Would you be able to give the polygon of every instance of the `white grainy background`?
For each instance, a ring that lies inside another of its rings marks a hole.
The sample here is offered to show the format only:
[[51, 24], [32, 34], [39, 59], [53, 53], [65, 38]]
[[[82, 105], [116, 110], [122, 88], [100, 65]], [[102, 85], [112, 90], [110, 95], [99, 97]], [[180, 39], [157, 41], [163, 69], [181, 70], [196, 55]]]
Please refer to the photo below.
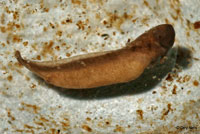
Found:
[[[49, 0], [1, 0], [0, 3], [0, 133], [4, 134], [23, 133], [44, 133], [61, 134], [94, 133], [99, 134], [122, 133], [127, 134], [131, 133], [158, 134], [172, 133], [177, 134], [187, 133], [196, 134], [200, 133], [200, 52], [200, 29], [194, 28], [194, 23], [200, 21], [200, 0], [127, 0], [105, 0], [101, 1], [95, 0], [59, 0], [55, 1]], [[15, 50], [20, 50], [24, 58], [35, 60], [56, 60], [82, 54], [93, 52], [118, 49], [126, 45], [127, 39], [133, 40], [141, 34], [152, 27], [164, 23], [169, 23], [174, 26], [176, 33], [176, 39], [174, 47], [169, 54], [169, 60], [163, 65], [158, 65], [149, 71], [146, 71], [138, 80], [129, 83], [93, 89], [86, 91], [82, 91], [66, 90], [48, 85], [25, 68], [18, 64], [14, 56]], [[109, 36], [101, 36], [105, 34]]]

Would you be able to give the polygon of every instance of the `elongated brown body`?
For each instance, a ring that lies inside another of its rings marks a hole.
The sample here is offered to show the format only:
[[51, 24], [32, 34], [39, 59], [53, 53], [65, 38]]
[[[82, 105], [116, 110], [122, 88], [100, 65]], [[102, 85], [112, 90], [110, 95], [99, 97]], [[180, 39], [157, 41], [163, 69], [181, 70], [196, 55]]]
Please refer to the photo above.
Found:
[[175, 36], [175, 32], [172, 26], [168, 24], [163, 24], [155, 27], [146, 32], [140, 36], [132, 42], [127, 44], [127, 46], [123, 48], [118, 50], [102, 52], [76, 56], [74, 57], [56, 61], [48, 61], [40, 62], [25, 60], [22, 58], [19, 51], [16, 51], [15, 55], [18, 61], [27, 68], [43, 79], [47, 82], [56, 86], [61, 87], [73, 89], [78, 89], [91, 88], [119, 83], [127, 82], [135, 79], [139, 77], [143, 72], [146, 67], [153, 61], [160, 57], [164, 56], [172, 46], [174, 42]]

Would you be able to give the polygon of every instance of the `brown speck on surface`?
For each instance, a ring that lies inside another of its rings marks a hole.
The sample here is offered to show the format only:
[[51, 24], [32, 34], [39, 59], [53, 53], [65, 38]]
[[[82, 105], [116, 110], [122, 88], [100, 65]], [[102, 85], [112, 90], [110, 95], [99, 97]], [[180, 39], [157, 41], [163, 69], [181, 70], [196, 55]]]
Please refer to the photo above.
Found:
[[82, 128], [87, 131], [90, 132], [92, 132], [92, 129], [87, 125], [82, 125]]
[[19, 18], [19, 14], [16, 10], [14, 13], [13, 11], [13, 18], [16, 20], [20, 19]]
[[89, 117], [86, 118], [87, 121], [91, 121], [91, 118]]
[[136, 110], [136, 112], [138, 116], [142, 121], [143, 119], [143, 110]]
[[103, 21], [104, 25], [107, 25], [108, 29], [110, 27], [114, 27], [120, 31], [122, 32], [122, 29], [120, 28], [123, 23], [127, 20], [132, 19], [132, 15], [128, 14], [125, 12], [124, 14], [120, 15], [119, 16], [116, 10], [113, 12], [115, 13], [109, 12], [106, 13], [109, 18], [108, 21]]
[[67, 53], [66, 56], [69, 57], [72, 55], [69, 53]]
[[72, 23], [72, 19], [66, 19], [66, 23]]
[[137, 18], [136, 18], [131, 21], [134, 23], [139, 19]]
[[36, 86], [33, 82], [30, 87], [32, 88], [36, 88]]
[[0, 19], [1, 24], [5, 24], [5, 15], [6, 14], [2, 13]]
[[1, 25], [0, 29], [2, 33], [5, 33], [6, 32], [6, 28], [2, 26]]
[[166, 24], [169, 24], [169, 20], [166, 18], [165, 20]]
[[191, 92], [191, 90], [187, 91], [187, 92], [188, 96]]
[[48, 28], [47, 30], [47, 27], [43, 27], [43, 31], [46, 32], [47, 32]]
[[35, 105], [29, 104], [22, 102], [21, 104], [23, 107], [19, 109], [23, 111], [24, 110], [28, 111], [32, 111], [36, 114], [38, 114], [40, 109], [41, 108]]
[[50, 23], [49, 24], [52, 29], [56, 28], [55, 27], [54, 24]]
[[22, 38], [21, 37], [17, 35], [13, 35], [12, 39], [13, 43], [18, 43], [22, 41]]
[[114, 132], [123, 132], [124, 133], [125, 132], [124, 128], [118, 125], [116, 125], [116, 129], [115, 127]]
[[49, 120], [45, 118], [42, 116], [41, 115], [40, 120], [43, 122], [49, 122]]
[[13, 122], [15, 119], [15, 117], [11, 114], [11, 110], [9, 109], [7, 109], [7, 115]]
[[158, 92], [154, 91], [153, 90], [152, 94], [156, 94]]
[[28, 45], [28, 41], [23, 42], [23, 45], [26, 46]]
[[102, 34], [101, 37], [109, 37], [109, 35], [107, 34]]
[[51, 41], [48, 42], [50, 43], [46, 42], [44, 43], [43, 48], [41, 54], [42, 52], [42, 56], [46, 56], [47, 54], [51, 54], [52, 56], [53, 52], [53, 47], [54, 43], [51, 39]]
[[24, 128], [32, 129], [35, 128], [35, 127], [25, 124], [24, 123]]
[[176, 94], [177, 92], [176, 93], [177, 86], [175, 84], [173, 87], [172, 94]]
[[199, 82], [196, 80], [194, 80], [193, 83], [194, 86], [199, 86]]
[[30, 78], [29, 77], [25, 75], [25, 79], [28, 81], [30, 81]]
[[39, 60], [41, 60], [41, 56], [39, 55], [37, 55], [36, 59]]
[[76, 24], [77, 25], [79, 30], [84, 30], [85, 29], [85, 25], [83, 21], [79, 20]]
[[194, 23], [194, 27], [195, 29], [199, 29], [200, 27], [200, 21], [198, 21]]
[[49, 12], [49, 8], [44, 8], [43, 11], [45, 12]]
[[110, 125], [110, 122], [108, 121], [105, 122], [106, 125]]
[[62, 43], [61, 46], [66, 46], [66, 43]]
[[12, 75], [9, 75], [7, 78], [8, 81], [12, 81], [13, 79]]
[[187, 37], [190, 37], [190, 31], [187, 31], [186, 33]]
[[57, 46], [54, 48], [58, 51], [61, 49], [59, 48], [61, 47]]
[[62, 36], [62, 31], [58, 31], [57, 30], [56, 35], [61, 36]]
[[167, 112], [165, 109], [163, 110], [164, 112], [161, 118], [161, 120], [164, 120], [166, 116], [167, 116], [170, 111], [172, 111], [170, 102], [167, 106], [168, 107]]
[[6, 46], [5, 43], [1, 43], [1, 44], [4, 48]]
[[70, 125], [69, 120], [61, 122], [60, 122], [62, 125], [64, 130], [66, 130]]
[[196, 57], [192, 58], [196, 61], [200, 61], [200, 59], [198, 58], [194, 58]]
[[173, 78], [171, 74], [171, 73], [169, 73], [166, 78], [166, 80], [171, 82], [172, 80], [173, 82]]
[[145, 0], [144, 1], [144, 5], [148, 7], [149, 7], [149, 3]]
[[79, 0], [71, 0], [72, 4], [79, 5], [81, 4], [81, 1]]
[[105, 25], [108, 23], [105, 19], [103, 22], [104, 26]]

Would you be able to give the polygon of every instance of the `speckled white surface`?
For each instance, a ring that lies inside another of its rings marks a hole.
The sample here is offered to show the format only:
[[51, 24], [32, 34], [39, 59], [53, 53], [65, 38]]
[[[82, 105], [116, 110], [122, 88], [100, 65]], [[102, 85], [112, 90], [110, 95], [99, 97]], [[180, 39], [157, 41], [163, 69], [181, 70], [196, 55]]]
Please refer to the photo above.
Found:
[[[154, 134], [167, 133], [187, 133], [196, 134], [200, 133], [200, 85], [198, 84], [200, 81], [200, 29], [194, 29], [193, 23], [200, 21], [200, 4], [199, 0], [170, 0], [166, 1], [160, 0], [102, 0], [104, 1], [92, 0], [83, 1], [75, 0], [67, 1], [31, 0], [27, 1], [23, 0], [1, 0], [0, 3], [0, 133], [6, 134], [17, 133], [46, 133], [59, 134], [95, 133], [99, 134], [112, 133], [150, 133]], [[23, 57], [35, 60], [53, 60], [91, 52], [110, 50], [120, 48], [126, 45], [128, 39], [133, 40], [139, 35], [148, 29], [162, 23], [169, 23], [173, 25], [176, 31], [176, 40], [174, 48], [170, 52], [168, 61], [162, 65], [158, 65], [146, 73], [136, 81], [125, 84], [105, 87], [84, 91], [65, 90], [48, 85], [25, 68], [19, 65], [14, 56], [15, 50], [20, 50]], [[109, 34], [105, 36], [101, 35]]]

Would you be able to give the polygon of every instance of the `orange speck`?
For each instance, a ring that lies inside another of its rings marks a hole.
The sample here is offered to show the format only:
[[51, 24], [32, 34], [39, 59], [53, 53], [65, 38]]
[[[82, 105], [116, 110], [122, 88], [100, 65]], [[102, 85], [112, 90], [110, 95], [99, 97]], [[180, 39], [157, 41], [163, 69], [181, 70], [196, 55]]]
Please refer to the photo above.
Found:
[[20, 27], [20, 25], [19, 24], [15, 24], [15, 27], [19, 29]]
[[30, 87], [33, 88], [37, 87], [36, 86], [33, 82]]
[[4, 47], [5, 47], [5, 43], [0, 44]]
[[103, 23], [105, 26], [107, 23], [107, 21], [104, 20]]
[[80, 5], [81, 3], [81, 1], [79, 0], [71, 0], [72, 4], [75, 4]]
[[25, 123], [24, 128], [33, 129], [34, 127], [26, 124]]
[[30, 78], [27, 76], [25, 76], [25, 79], [28, 81], [30, 81]]
[[4, 27], [0, 27], [2, 33], [5, 33], [6, 32], [6, 28]]
[[7, 78], [8, 81], [12, 81], [13, 79], [12, 75], [9, 75]]
[[196, 86], [200, 85], [199, 84], [199, 83], [196, 79], [194, 82], [193, 80], [193, 85]]
[[40, 120], [43, 122], [49, 122], [49, 120], [43, 117], [40, 117]]
[[69, 53], [67, 53], [66, 56], [69, 57], [72, 55]]
[[198, 21], [194, 23], [194, 27], [195, 29], [199, 29], [200, 27], [200, 21]]
[[82, 128], [87, 131], [90, 132], [92, 132], [92, 129], [87, 125], [82, 125]]
[[144, 4], [145, 6], [149, 6], [149, 3], [145, 0], [144, 0]]
[[61, 36], [62, 36], [62, 31], [57, 31], [56, 35]]
[[46, 32], [47, 31], [47, 27], [43, 27], [43, 31]]
[[79, 21], [75, 24], [77, 25], [79, 30], [84, 30], [85, 29], [84, 25], [86, 25], [81, 21]]
[[176, 94], [176, 92], [177, 86], [175, 84], [172, 91], [172, 94]]
[[67, 43], [62, 43], [61, 46], [65, 46], [66, 44]]
[[44, 8], [43, 10], [44, 12], [48, 12], [49, 10], [49, 8]]
[[11, 113], [10, 109], [7, 109], [7, 115], [10, 119], [11, 117], [11, 120], [15, 120], [15, 117], [11, 115]]
[[5, 14], [3, 12], [0, 18], [1, 20], [1, 24], [4, 24], [5, 22]]
[[21, 37], [17, 35], [13, 35], [13, 43], [18, 43], [22, 41]]
[[165, 20], [166, 24], [169, 24], [169, 20], [166, 18]]
[[[31, 109], [29, 110], [33, 110], [33, 112], [37, 114], [40, 109], [41, 108], [35, 105], [27, 104], [23, 102], [21, 104], [25, 107]], [[23, 107], [22, 110], [25, 110]]]
[[136, 110], [136, 112], [139, 116], [142, 121], [143, 119], [143, 111], [141, 110]]
[[37, 55], [36, 59], [39, 60], [41, 60], [41, 56], [39, 55]]
[[134, 24], [136, 22], [138, 18], [134, 19], [132, 21]]
[[23, 42], [23, 45], [26, 46], [28, 45], [28, 41]]
[[166, 79], [168, 81], [173, 81], [172, 75], [169, 73]]
[[16, 10], [13, 14], [13, 18], [16, 20], [19, 19], [19, 14]]
[[167, 108], [168, 106], [168, 110], [164, 112], [161, 118], [163, 120], [166, 115], [168, 115], [169, 112], [173, 110], [172, 108], [171, 110], [171, 104], [168, 104]]
[[125, 132], [124, 128], [118, 125], [116, 125], [116, 129], [115, 127], [114, 132]]
[[54, 48], [59, 51], [61, 49], [59, 48], [61, 47], [57, 46]]
[[87, 117], [86, 119], [87, 121], [91, 121], [91, 118]]
[[72, 19], [66, 19], [66, 23], [72, 23]]

